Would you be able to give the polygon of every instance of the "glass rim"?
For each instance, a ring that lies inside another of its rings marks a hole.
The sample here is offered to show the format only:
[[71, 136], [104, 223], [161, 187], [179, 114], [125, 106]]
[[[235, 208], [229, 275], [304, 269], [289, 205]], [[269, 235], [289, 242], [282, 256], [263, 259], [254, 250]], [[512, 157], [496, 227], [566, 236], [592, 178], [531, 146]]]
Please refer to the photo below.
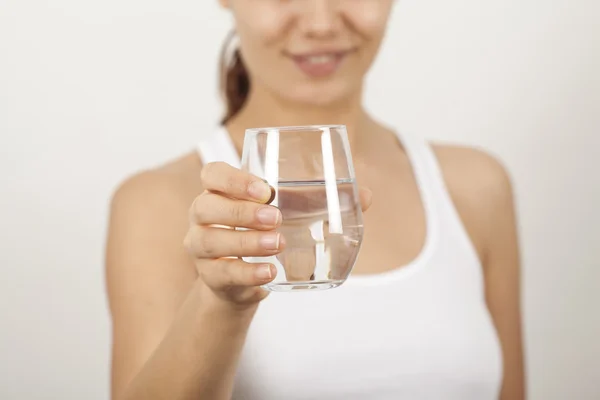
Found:
[[346, 130], [346, 125], [340, 124], [324, 124], [322, 125], [309, 125], [287, 126], [260, 127], [258, 128], [248, 128], [244, 131], [246, 135], [251, 134], [256, 134], [262, 132], [269, 131], [284, 132], [295, 131], [293, 132], [302, 131], [309, 131], [322, 132], [323, 129], [339, 129]]

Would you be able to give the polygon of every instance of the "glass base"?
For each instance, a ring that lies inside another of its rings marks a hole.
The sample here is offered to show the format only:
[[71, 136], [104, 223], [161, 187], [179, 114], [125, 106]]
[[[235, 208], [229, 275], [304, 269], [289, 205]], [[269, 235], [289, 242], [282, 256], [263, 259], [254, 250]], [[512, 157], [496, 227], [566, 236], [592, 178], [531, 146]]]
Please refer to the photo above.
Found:
[[275, 282], [267, 284], [262, 286], [262, 288], [268, 291], [277, 292], [287, 292], [296, 291], [313, 290], [317, 291], [322, 290], [326, 290], [338, 287], [345, 281], [342, 280], [323, 280], [319, 281], [305, 281], [283, 282]]

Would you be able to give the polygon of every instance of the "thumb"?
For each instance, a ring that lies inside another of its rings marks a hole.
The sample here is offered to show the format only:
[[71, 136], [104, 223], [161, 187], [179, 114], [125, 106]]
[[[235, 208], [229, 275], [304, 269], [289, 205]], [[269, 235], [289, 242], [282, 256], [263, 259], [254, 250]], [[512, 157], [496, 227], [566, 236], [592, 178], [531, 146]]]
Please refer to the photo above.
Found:
[[372, 200], [372, 194], [371, 190], [365, 187], [359, 187], [359, 197], [361, 205], [362, 210], [363, 212], [367, 210], [371, 206]]

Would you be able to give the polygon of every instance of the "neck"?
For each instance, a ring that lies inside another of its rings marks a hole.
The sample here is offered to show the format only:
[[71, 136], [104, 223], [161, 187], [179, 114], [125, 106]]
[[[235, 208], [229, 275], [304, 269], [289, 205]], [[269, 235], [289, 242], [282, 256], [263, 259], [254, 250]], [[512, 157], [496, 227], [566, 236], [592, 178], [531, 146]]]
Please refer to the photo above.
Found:
[[237, 145], [241, 145], [245, 129], [250, 128], [276, 126], [322, 125], [339, 124], [346, 126], [351, 145], [359, 140], [359, 132], [364, 132], [373, 126], [374, 122], [364, 109], [362, 105], [362, 90], [346, 98], [342, 101], [326, 105], [311, 105], [292, 102], [277, 96], [257, 84], [251, 91], [244, 107], [227, 125], [229, 131]]

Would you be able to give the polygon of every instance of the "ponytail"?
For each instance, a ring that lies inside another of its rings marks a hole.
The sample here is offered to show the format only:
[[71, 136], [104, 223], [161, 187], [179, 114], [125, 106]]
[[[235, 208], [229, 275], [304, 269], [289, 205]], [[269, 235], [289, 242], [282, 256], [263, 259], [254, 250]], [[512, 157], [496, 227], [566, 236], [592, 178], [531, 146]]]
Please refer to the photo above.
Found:
[[250, 88], [250, 80], [239, 50], [236, 47], [229, 61], [227, 55], [232, 40], [236, 34], [233, 31], [225, 41], [221, 55], [220, 66], [221, 71], [220, 76], [220, 83], [221, 93], [224, 99], [226, 107], [225, 114], [221, 122], [224, 125], [232, 119], [243, 107], [247, 99]]

